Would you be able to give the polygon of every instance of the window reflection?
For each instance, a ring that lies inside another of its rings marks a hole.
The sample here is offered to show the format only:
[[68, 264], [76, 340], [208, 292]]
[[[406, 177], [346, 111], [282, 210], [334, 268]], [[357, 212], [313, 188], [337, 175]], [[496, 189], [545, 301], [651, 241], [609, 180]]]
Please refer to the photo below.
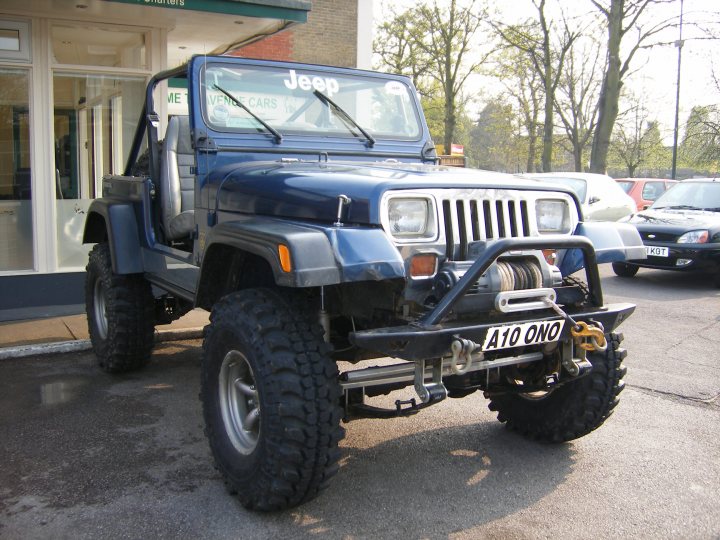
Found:
[[92, 199], [102, 196], [102, 177], [106, 174], [122, 174], [143, 103], [145, 84], [145, 77], [56, 72], [53, 79], [54, 97], [54, 145], [58, 267], [85, 267], [89, 246], [82, 246], [82, 237], [86, 213]]

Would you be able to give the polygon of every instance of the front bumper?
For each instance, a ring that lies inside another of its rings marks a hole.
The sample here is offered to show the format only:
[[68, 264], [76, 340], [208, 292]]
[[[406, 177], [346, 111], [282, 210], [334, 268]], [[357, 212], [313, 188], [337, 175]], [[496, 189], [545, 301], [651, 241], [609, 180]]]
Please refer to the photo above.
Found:
[[[547, 316], [516, 318], [505, 318], [488, 322], [479, 322], [465, 321], [433, 325], [428, 327], [409, 325], [356, 332], [351, 335], [351, 341], [357, 346], [380, 353], [386, 356], [412, 361], [441, 357], [447, 355], [450, 350], [452, 341], [458, 337], [471, 340], [477, 343], [483, 343], [490, 328], [505, 324], [529, 323], [554, 320], [561, 320], [559, 316]], [[601, 323], [606, 332], [614, 330], [635, 311], [635, 305], [626, 303], [608, 305], [599, 309], [575, 312], [567, 310], [574, 320], [588, 322], [592, 321]], [[487, 354], [488, 359], [518, 354], [518, 348], [507, 348]], [[571, 339], [571, 328], [569, 324], [565, 324], [559, 338], [559, 342]]]
[[[629, 260], [628, 263], [645, 268], [672, 270], [720, 270], [720, 248], [715, 244], [690, 244], [662, 243], [659, 242], [651, 244], [644, 244], [648, 247], [664, 247], [668, 249], [668, 257], [649, 256], [645, 259], [639, 260]], [[682, 264], [677, 264], [679, 260]]]
[[[593, 244], [586, 237], [548, 237], [536, 238], [506, 239], [492, 243], [473, 264], [455, 286], [444, 296], [433, 310], [413, 324], [350, 333], [350, 341], [358, 347], [388, 356], [414, 361], [440, 357], [448, 354], [453, 340], [459, 337], [481, 344], [491, 328], [508, 324], [530, 323], [563, 319], [550, 309], [497, 316], [483, 313], [474, 319], [447, 322], [448, 317], [455, 306], [482, 274], [486, 272], [499, 256], [511, 251], [549, 249], [577, 249], [582, 253], [588, 286], [588, 300], [584, 308], [573, 310], [568, 309], [567, 313], [577, 321], [601, 323], [606, 331], [612, 331], [633, 313], [635, 306], [631, 304], [619, 304], [604, 306]], [[517, 353], [517, 347], [492, 352], [489, 356], [498, 357]], [[571, 338], [570, 325], [565, 324], [558, 340], [563, 341]]]

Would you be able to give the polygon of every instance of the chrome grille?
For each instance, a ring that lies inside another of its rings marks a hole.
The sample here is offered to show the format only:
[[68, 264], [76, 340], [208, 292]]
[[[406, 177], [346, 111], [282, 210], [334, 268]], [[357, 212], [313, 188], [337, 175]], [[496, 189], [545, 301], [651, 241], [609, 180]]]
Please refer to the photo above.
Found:
[[446, 245], [446, 254], [449, 260], [466, 260], [468, 255], [468, 247], [471, 242], [493, 240], [507, 238], [517, 238], [528, 237], [532, 235], [527, 201], [515, 199], [489, 199], [464, 198], [460, 199], [442, 199], [442, 208]]

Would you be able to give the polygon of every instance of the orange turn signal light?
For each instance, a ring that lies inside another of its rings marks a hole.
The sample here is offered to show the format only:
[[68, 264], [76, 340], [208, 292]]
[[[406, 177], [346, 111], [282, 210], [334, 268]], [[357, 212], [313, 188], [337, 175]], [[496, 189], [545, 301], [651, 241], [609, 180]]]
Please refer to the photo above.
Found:
[[557, 254], [556, 250], [550, 249], [549, 249], [542, 250], [545, 259], [548, 264], [550, 264], [554, 265], [556, 262], [557, 258]]
[[280, 244], [278, 246], [278, 253], [282, 270], [287, 273], [292, 272], [292, 264], [290, 252], [289, 248], [286, 245]]
[[411, 277], [416, 278], [432, 277], [436, 273], [437, 267], [437, 256], [434, 254], [417, 254], [411, 259], [410, 268], [410, 273]]

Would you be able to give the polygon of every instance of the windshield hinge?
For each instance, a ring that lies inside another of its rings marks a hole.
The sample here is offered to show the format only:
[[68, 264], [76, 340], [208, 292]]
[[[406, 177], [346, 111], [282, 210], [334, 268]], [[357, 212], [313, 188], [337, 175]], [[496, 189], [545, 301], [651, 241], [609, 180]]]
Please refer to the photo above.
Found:
[[208, 136], [206, 132], [200, 131], [193, 137], [194, 142], [194, 146], [196, 150], [200, 151], [211, 152], [217, 152], [217, 147], [212, 138]]

